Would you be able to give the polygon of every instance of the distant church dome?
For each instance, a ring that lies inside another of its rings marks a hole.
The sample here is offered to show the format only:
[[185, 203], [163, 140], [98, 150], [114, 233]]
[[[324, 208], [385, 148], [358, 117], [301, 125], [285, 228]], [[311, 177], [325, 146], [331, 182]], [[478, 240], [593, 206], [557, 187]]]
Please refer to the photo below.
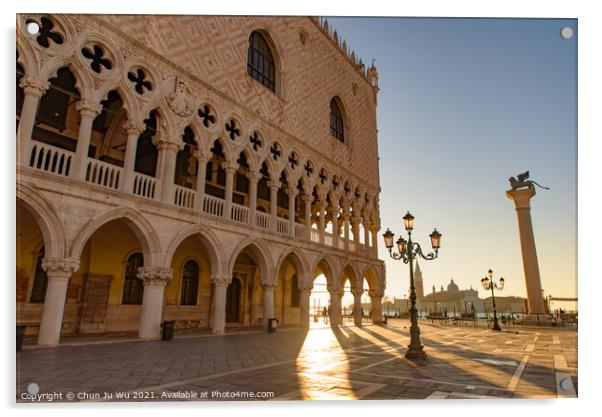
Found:
[[458, 285], [454, 283], [453, 279], [452, 277], [450, 284], [448, 284], [447, 289], [448, 292], [458, 292], [459, 290], [459, 289]]

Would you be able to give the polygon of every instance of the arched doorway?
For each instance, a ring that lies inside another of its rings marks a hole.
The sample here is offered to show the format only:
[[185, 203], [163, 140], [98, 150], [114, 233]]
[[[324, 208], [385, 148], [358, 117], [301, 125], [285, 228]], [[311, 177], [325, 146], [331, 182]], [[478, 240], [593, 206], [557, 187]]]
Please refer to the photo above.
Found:
[[226, 323], [241, 323], [241, 303], [242, 299], [241, 294], [241, 290], [242, 286], [241, 281], [238, 277], [233, 277], [232, 281], [228, 286], [226, 296]]

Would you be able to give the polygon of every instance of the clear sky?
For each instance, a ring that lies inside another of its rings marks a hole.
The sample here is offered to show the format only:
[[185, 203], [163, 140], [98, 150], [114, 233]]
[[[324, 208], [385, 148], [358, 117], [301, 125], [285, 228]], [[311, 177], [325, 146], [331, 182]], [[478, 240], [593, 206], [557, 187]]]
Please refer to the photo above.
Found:
[[[502, 295], [526, 295], [516, 215], [513, 202], [504, 196], [509, 187], [508, 178], [529, 169], [532, 178], [551, 190], [538, 190], [530, 203], [543, 289], [547, 295], [577, 297], [576, 246], [577, 162], [577, 21], [573, 19], [338, 18], [327, 19], [368, 66], [373, 58], [380, 75], [377, 113], [380, 166], [382, 231], [379, 235], [379, 256], [387, 262], [387, 295], [401, 297], [409, 286], [408, 265], [389, 259], [380, 234], [388, 227], [397, 234], [403, 229], [401, 218], [409, 209], [416, 218], [413, 239], [430, 248], [428, 235], [436, 226], [443, 236], [439, 259], [421, 263], [426, 293], [433, 287], [447, 286], [451, 277], [463, 289], [472, 286], [484, 297], [480, 279], [490, 267], [496, 276], [504, 276], [507, 285]], [[573, 38], [563, 39], [559, 32], [566, 25], [573, 29]]]

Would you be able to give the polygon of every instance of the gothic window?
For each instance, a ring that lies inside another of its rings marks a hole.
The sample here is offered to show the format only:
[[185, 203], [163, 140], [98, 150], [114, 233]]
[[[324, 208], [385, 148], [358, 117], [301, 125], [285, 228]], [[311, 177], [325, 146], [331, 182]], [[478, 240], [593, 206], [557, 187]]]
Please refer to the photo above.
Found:
[[199, 282], [199, 266], [197, 262], [192, 260], [190, 260], [185, 263], [182, 275], [182, 281], [180, 305], [197, 305], [197, 298]]
[[157, 159], [158, 157], [158, 151], [152, 141], [152, 137], [156, 134], [157, 119], [156, 121], [156, 113], [154, 110], [150, 112], [149, 118], [144, 121], [146, 128], [143, 133], [139, 136], [136, 150], [135, 165], [135, 171], [153, 177], [155, 176]]
[[271, 90], [275, 92], [275, 66], [272, 52], [265, 38], [261, 33], [255, 31], [250, 34], [249, 41], [247, 67], [247, 73], [256, 80]]
[[74, 76], [68, 68], [62, 68], [57, 71], [57, 76], [50, 80], [50, 87], [46, 93], [42, 96], [36, 120], [36, 125], [42, 123], [61, 131], [65, 130], [69, 108], [73, 106], [80, 98], [79, 93], [75, 86], [77, 81]]
[[330, 104], [330, 131], [332, 136], [333, 136], [342, 142], [345, 142], [344, 126], [343, 115], [341, 108], [336, 98], [332, 98]]
[[197, 147], [194, 134], [190, 127], [186, 127], [182, 137], [184, 144], [183, 149], [178, 152], [176, 160], [175, 177], [175, 184], [189, 188], [195, 188], [196, 183], [197, 171], [198, 168], [196, 158], [194, 154]]
[[42, 246], [37, 256], [36, 260], [36, 264], [33, 283], [30, 300], [31, 303], [42, 303], [45, 301], [45, 297], [48, 279], [46, 273], [42, 267], [42, 261], [45, 255], [45, 250], [44, 246]]
[[122, 304], [142, 304], [143, 292], [143, 284], [141, 280], [137, 278], [138, 268], [143, 266], [143, 255], [138, 252], [129, 256], [127, 262], [126, 266], [124, 284]]
[[295, 273], [291, 279], [291, 304], [290, 302], [291, 307], [299, 307], [300, 301], [300, 294], [297, 275]]

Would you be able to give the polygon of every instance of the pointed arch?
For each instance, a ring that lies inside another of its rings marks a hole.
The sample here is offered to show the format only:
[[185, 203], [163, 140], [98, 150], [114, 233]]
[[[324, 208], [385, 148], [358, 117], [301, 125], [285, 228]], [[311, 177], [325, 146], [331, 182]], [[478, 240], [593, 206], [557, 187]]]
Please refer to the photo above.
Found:
[[40, 229], [44, 240], [45, 250], [45, 256], [61, 258], [65, 256], [65, 236], [63, 226], [53, 206], [34, 189], [17, 181], [16, 188], [16, 196], [17, 200], [34, 218]]
[[150, 266], [162, 264], [160, 242], [157, 234], [149, 220], [144, 217], [139, 211], [129, 207], [117, 207], [103, 212], [97, 215], [87, 222], [73, 241], [71, 247], [70, 256], [75, 259], [80, 259], [84, 246], [93, 233], [109, 221], [124, 219], [138, 239], [143, 249], [145, 260], [144, 264]]
[[289, 258], [297, 270], [297, 275], [303, 277], [304, 277], [311, 272], [308, 260], [301, 249], [297, 247], [292, 246], [288, 246], [280, 256], [276, 264], [276, 271], [279, 272], [282, 266], [286, 259]]
[[244, 250], [248, 250], [255, 257], [255, 261], [257, 262], [260, 269], [261, 281], [262, 284], [267, 283], [275, 285], [276, 284], [275, 279], [276, 275], [274, 271], [272, 260], [270, 256], [270, 252], [266, 246], [261, 240], [249, 237], [248, 237], [239, 244], [233, 252], [228, 264], [227, 272], [230, 276], [233, 274], [234, 266], [238, 257]]
[[174, 254], [181, 243], [186, 239], [194, 235], [198, 235], [202, 244], [208, 255], [211, 266], [211, 275], [222, 275], [224, 265], [226, 260], [224, 249], [220, 241], [212, 230], [202, 224], [193, 224], [183, 230], [174, 237], [169, 244], [165, 252], [164, 263], [164, 267], [170, 267]]

